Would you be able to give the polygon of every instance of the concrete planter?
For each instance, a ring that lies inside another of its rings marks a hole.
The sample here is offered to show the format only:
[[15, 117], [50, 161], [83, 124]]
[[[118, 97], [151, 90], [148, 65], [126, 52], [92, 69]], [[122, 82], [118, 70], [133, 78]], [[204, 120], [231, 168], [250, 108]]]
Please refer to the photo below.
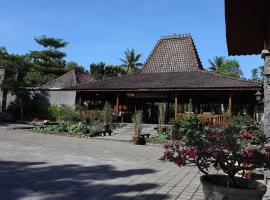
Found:
[[[236, 182], [239, 187], [240, 188], [234, 188], [222, 187], [226, 185], [227, 185], [228, 176], [224, 175], [210, 175], [208, 176], [205, 175], [201, 176], [201, 181], [204, 194], [205, 198], [205, 200], [262, 200], [263, 197], [266, 192], [267, 188], [264, 184], [257, 182], [258, 181], [247, 180], [236, 177]], [[218, 185], [213, 183], [211, 180], [216, 180], [214, 181], [220, 184]], [[218, 186], [221, 185], [223, 186]]]

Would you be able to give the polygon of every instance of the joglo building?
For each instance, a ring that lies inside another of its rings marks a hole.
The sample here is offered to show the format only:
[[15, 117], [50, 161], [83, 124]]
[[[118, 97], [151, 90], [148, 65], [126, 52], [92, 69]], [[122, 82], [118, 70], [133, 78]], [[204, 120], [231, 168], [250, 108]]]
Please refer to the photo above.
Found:
[[163, 37], [159, 40], [150, 54], [141, 70], [135, 73], [119, 77], [84, 83], [62, 89], [64, 91], [76, 91], [77, 98], [84, 112], [102, 109], [103, 105], [107, 101], [114, 107], [116, 115], [123, 121], [130, 122], [133, 114], [137, 110], [143, 110], [143, 119], [145, 123], [158, 123], [158, 107], [160, 102], [165, 102], [167, 107], [166, 115], [167, 121], [177, 118], [182, 117], [185, 113], [188, 103], [192, 103], [192, 111], [196, 114], [201, 114], [203, 118], [213, 124], [225, 124], [231, 116], [248, 114], [256, 119], [262, 112], [254, 94], [258, 91], [262, 91], [262, 84], [258, 82], [237, 78], [228, 77], [205, 71], [200, 60], [198, 53], [192, 38], [190, 35], [174, 35]]

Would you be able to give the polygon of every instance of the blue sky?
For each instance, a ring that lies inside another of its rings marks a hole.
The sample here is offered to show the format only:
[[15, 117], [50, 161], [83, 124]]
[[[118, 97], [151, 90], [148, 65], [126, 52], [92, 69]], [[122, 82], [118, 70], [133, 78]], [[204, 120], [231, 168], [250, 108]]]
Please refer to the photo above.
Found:
[[[67, 60], [73, 60], [82, 65], [88, 70], [91, 63], [103, 61], [109, 64], [120, 64], [119, 58], [123, 56], [124, 50], [128, 48], [134, 48], [137, 53], [143, 53], [143, 62], [147, 57], [158, 40], [163, 35], [170, 35], [176, 33], [190, 33], [194, 40], [204, 67], [208, 67], [208, 58], [212, 59], [215, 56], [227, 56], [225, 32], [224, 5], [222, 0], [137, 0], [135, 1], [127, 0], [26, 0], [22, 1], [18, 0], [0, 0], [0, 46], [5, 46], [10, 53], [16, 53], [23, 54], [40, 48], [34, 41], [34, 36], [38, 36], [45, 35], [64, 39], [70, 43], [64, 50], [67, 54]], [[230, 57], [237, 59], [240, 63], [246, 77], [250, 77], [250, 72], [252, 68], [262, 65], [264, 61], [259, 56], [250, 56]]]

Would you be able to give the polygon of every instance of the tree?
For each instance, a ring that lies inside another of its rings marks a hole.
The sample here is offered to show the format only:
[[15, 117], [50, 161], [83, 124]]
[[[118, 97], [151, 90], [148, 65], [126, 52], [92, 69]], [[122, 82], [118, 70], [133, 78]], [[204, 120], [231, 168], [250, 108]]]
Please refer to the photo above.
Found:
[[13, 54], [9, 54], [7, 50], [4, 47], [0, 48], [0, 65], [4, 70], [4, 77], [2, 78], [1, 89], [3, 93], [2, 100], [2, 111], [5, 111], [6, 109], [7, 94], [10, 92], [14, 94], [18, 94], [20, 88], [27, 86], [24, 80], [25, 77], [28, 71], [30, 66], [27, 57], [19, 55]]
[[143, 65], [143, 64], [139, 62], [139, 61], [142, 56], [141, 54], [137, 54], [136, 56], [136, 54], [134, 50], [134, 49], [129, 50], [128, 48], [125, 52], [125, 58], [123, 59], [120, 58], [120, 59], [123, 63], [122, 66], [127, 68], [127, 72], [130, 73], [131, 73], [139, 69], [139, 67]]
[[209, 66], [210, 71], [214, 71], [215, 73], [220, 74], [226, 76], [237, 78], [241, 78], [243, 75], [243, 71], [241, 70], [239, 62], [235, 60], [230, 59], [226, 59], [223, 57], [214, 57], [214, 59], [213, 61], [209, 60], [210, 66], [210, 68]]
[[126, 72], [123, 67], [111, 65], [107, 65], [104, 70], [104, 77], [107, 78], [116, 77], [126, 74]]
[[237, 78], [241, 78], [243, 76], [243, 72], [240, 68], [240, 63], [239, 65], [238, 61], [234, 60], [226, 60], [221, 66], [218, 70], [218, 72], [219, 74], [231, 77]]
[[97, 79], [103, 79], [107, 78], [116, 77], [126, 74], [126, 72], [122, 67], [118, 66], [110, 65], [106, 65], [106, 63], [102, 62], [98, 63], [94, 63], [90, 65], [90, 71], [91, 75], [95, 77]]
[[66, 54], [58, 49], [65, 47], [68, 43], [60, 39], [44, 36], [40, 36], [42, 37], [37, 37], [36, 36], [35, 41], [46, 49], [45, 50], [37, 51], [31, 51], [28, 55], [34, 65], [33, 66], [30, 73], [29, 73], [27, 77], [28, 83], [32, 84], [34, 86], [38, 86], [46, 83], [58, 77], [66, 72], [66, 67], [65, 69], [66, 62], [63, 58], [67, 55]]
[[264, 66], [260, 66], [257, 68], [253, 68], [251, 72], [252, 73], [251, 80], [256, 81], [263, 81], [264, 77]]
[[104, 77], [104, 71], [106, 64], [103, 62], [99, 62], [101, 63], [92, 63], [90, 66], [90, 71], [91, 75], [95, 77], [97, 79], [103, 79]]
[[209, 70], [212, 71], [218, 71], [218, 70], [222, 65], [223, 63], [224, 65], [225, 59], [226, 58], [222, 56], [218, 57], [220, 56], [215, 56], [212, 62], [209, 58], [208, 61], [210, 65]]
[[72, 61], [69, 61], [66, 65], [66, 70], [69, 71], [75, 70], [81, 72], [85, 73], [86, 72], [83, 66], [80, 65], [80, 67], [76, 62]]

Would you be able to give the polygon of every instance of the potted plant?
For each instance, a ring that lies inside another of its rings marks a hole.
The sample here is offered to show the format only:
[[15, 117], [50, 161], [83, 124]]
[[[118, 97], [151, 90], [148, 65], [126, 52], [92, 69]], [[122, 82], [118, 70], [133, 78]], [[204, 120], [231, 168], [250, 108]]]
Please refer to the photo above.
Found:
[[166, 132], [166, 127], [164, 127], [166, 118], [166, 103], [163, 102], [159, 104], [159, 111], [158, 116], [159, 128], [159, 132]]
[[[232, 122], [222, 130], [210, 128], [202, 123], [200, 119], [194, 115], [190, 114], [184, 118], [180, 126], [181, 145], [174, 145], [174, 143], [167, 145], [162, 159], [171, 161], [181, 167], [189, 163], [194, 163], [203, 174], [201, 177], [201, 181], [205, 198], [207, 200], [220, 199], [261, 200], [266, 192], [267, 189], [265, 185], [250, 179], [252, 170], [259, 168], [269, 168], [269, 158], [266, 153], [264, 146], [267, 141], [260, 126], [260, 125], [252, 123], [247, 126], [243, 126], [238, 123]], [[211, 175], [208, 170], [212, 166], [219, 170], [223, 170], [222, 174]]]
[[138, 110], [137, 110], [133, 116], [132, 119], [133, 123], [134, 133], [133, 140], [134, 144], [142, 144], [143, 142], [141, 136], [140, 138], [140, 134], [142, 129], [142, 111]]
[[112, 112], [113, 114], [113, 109], [112, 109], [110, 104], [107, 102], [105, 102], [105, 104], [103, 108], [102, 114], [104, 126], [105, 131], [105, 135], [107, 132], [110, 136], [112, 132], [110, 128], [112, 121], [113, 117]]

